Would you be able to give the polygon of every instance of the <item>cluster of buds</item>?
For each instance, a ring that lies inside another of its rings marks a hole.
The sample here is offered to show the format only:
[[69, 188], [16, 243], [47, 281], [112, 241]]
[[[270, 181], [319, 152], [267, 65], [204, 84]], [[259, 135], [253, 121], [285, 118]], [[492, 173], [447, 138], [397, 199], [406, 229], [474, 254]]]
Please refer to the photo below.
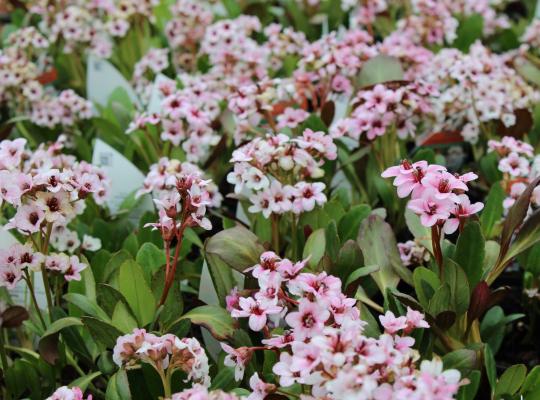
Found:
[[261, 212], [267, 218], [272, 214], [283, 214], [291, 211], [296, 214], [313, 210], [316, 205], [322, 206], [327, 199], [324, 193], [325, 185], [320, 182], [308, 182], [307, 179], [314, 179], [322, 177], [324, 173], [321, 168], [325, 159], [333, 161], [336, 157], [336, 147], [330, 136], [326, 135], [322, 132], [315, 132], [307, 128], [301, 137], [291, 138], [284, 134], [268, 135], [264, 138], [257, 138], [234, 151], [232, 161], [235, 169], [226, 177], [228, 182], [235, 185], [235, 194], [247, 197], [251, 203], [249, 211], [254, 213]]
[[132, 333], [119, 337], [113, 350], [113, 360], [119, 367], [132, 368], [144, 363], [150, 364], [162, 376], [166, 376], [169, 380], [175, 370], [180, 370], [186, 373], [188, 380], [199, 383], [207, 387], [210, 383], [208, 359], [204, 350], [196, 338], [179, 338], [171, 334], [157, 336], [142, 329], [135, 328]]

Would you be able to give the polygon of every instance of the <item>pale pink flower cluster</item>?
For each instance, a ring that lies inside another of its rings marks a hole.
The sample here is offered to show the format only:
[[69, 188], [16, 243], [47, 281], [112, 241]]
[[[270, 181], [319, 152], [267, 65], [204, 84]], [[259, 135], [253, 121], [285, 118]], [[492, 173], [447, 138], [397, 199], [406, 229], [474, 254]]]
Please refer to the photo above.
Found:
[[293, 138], [281, 133], [276, 135], [269, 134], [264, 138], [256, 138], [234, 151], [231, 161], [235, 164], [233, 171], [228, 174], [227, 181], [235, 186], [234, 191], [236, 195], [247, 197], [251, 203], [248, 210], [253, 213], [261, 212], [266, 219], [272, 214], [283, 214], [289, 212], [297, 214], [313, 210], [316, 205], [320, 206], [328, 201], [324, 193], [325, 184], [320, 182], [310, 182], [306, 180], [321, 178], [324, 173], [321, 167], [325, 160], [333, 160], [337, 157], [336, 148], [331, 137], [321, 132], [315, 132], [307, 128], [301, 136]]
[[94, 109], [91, 101], [85, 99], [77, 94], [71, 89], [61, 91], [58, 95], [45, 95], [37, 101], [33, 103], [30, 118], [32, 122], [39, 126], [53, 128], [60, 125], [64, 127], [75, 125], [78, 121], [89, 119], [94, 116]]
[[188, 162], [182, 162], [173, 159], [161, 158], [158, 163], [151, 166], [150, 171], [145, 179], [143, 187], [137, 192], [137, 196], [147, 193], [153, 193], [154, 201], [158, 207], [160, 219], [159, 223], [150, 225], [163, 231], [171, 232], [175, 231], [176, 218], [183, 215], [182, 221], [189, 226], [200, 226], [205, 229], [211, 229], [211, 223], [205, 216], [207, 207], [218, 207], [221, 203], [222, 197], [217, 188], [210, 180], [204, 180], [202, 171], [195, 165]]
[[510, 22], [507, 16], [498, 14], [491, 4], [490, 0], [481, 0], [473, 2], [465, 0], [413, 0], [411, 3], [412, 13], [404, 18], [400, 19], [397, 24], [397, 30], [400, 34], [408, 36], [417, 44], [438, 45], [442, 45], [445, 43], [451, 43], [457, 38], [457, 29], [459, 25], [458, 16], [467, 17], [477, 14], [481, 15], [483, 19], [483, 35], [490, 35], [494, 33], [499, 29], [504, 29], [510, 27]]
[[23, 277], [25, 268], [35, 272], [41, 270], [42, 264], [48, 270], [54, 273], [58, 273], [67, 281], [77, 281], [81, 280], [80, 272], [84, 270], [88, 265], [80, 261], [79, 257], [75, 255], [69, 256], [63, 253], [52, 253], [46, 256], [41, 253], [34, 250], [30, 244], [24, 245], [17, 243], [6, 249], [0, 249], [0, 287], [5, 287], [8, 289], [14, 289], [17, 284]]
[[30, 12], [41, 16], [42, 20], [40, 27], [45, 35], [53, 42], [58, 42], [63, 44], [62, 50], [66, 53], [72, 53], [87, 48], [99, 57], [108, 58], [112, 53], [114, 39], [124, 37], [134, 22], [144, 19], [154, 21], [153, 8], [159, 4], [159, 0], [148, 0], [140, 1], [136, 0], [108, 1], [94, 0], [90, 1], [76, 0], [71, 0], [51, 5], [47, 0], [39, 0], [32, 3]]
[[507, 128], [513, 126], [516, 122], [515, 111], [521, 109], [531, 109], [540, 98], [540, 94], [532, 87], [511, 68], [506, 65], [505, 58], [500, 55], [493, 53], [480, 42], [476, 42], [471, 47], [467, 55], [456, 49], [443, 49], [420, 69], [417, 79], [422, 79], [437, 86], [441, 94], [433, 102], [434, 114], [437, 118], [431, 131], [450, 131], [459, 130], [466, 141], [475, 143], [478, 139], [484, 124], [501, 121]]
[[453, 174], [447, 171], [445, 167], [433, 164], [429, 164], [425, 161], [420, 161], [413, 163], [405, 160], [399, 165], [388, 168], [381, 175], [385, 178], [394, 177], [393, 185], [397, 187], [397, 193], [400, 198], [405, 198], [410, 195], [411, 199], [408, 203], [407, 207], [420, 216], [421, 224], [427, 227], [441, 226], [445, 233], [450, 234], [456, 231], [458, 227], [464, 223], [466, 219], [482, 210], [484, 206], [481, 202], [471, 204], [469, 197], [465, 194], [468, 190], [467, 183], [478, 178], [476, 174], [470, 172], [463, 175]]
[[173, 54], [174, 64], [184, 69], [191, 70], [196, 66], [197, 55], [199, 48], [199, 44], [203, 37], [207, 28], [213, 22], [213, 15], [211, 11], [204, 2], [192, 0], [177, 0], [170, 8], [173, 17], [168, 21], [165, 27], [165, 32], [168, 42]]
[[155, 77], [164, 70], [169, 67], [169, 61], [168, 59], [169, 49], [150, 48], [147, 52], [135, 65], [132, 80], [132, 84], [139, 98], [143, 104], [147, 105], [150, 99], [151, 94]]
[[171, 400], [241, 400], [241, 398], [233, 394], [226, 393], [220, 390], [209, 391], [208, 388], [202, 385], [194, 385], [192, 388], [186, 389], [181, 392], [172, 395]]
[[19, 112], [25, 113], [31, 103], [41, 98], [43, 93], [43, 88], [38, 79], [40, 75], [45, 69], [50, 67], [50, 59], [44, 56], [44, 52], [49, 45], [48, 40], [33, 27], [22, 28], [10, 34], [7, 39], [6, 44], [0, 51], [0, 103], [8, 102], [9, 107]]
[[431, 105], [431, 98], [437, 95], [438, 91], [433, 85], [416, 82], [393, 88], [389, 85], [377, 84], [371, 89], [364, 89], [358, 92], [352, 102], [355, 106], [350, 116], [339, 121], [332, 127], [331, 133], [334, 137], [347, 136], [357, 140], [364, 134], [368, 140], [372, 140], [387, 133], [391, 129], [395, 129], [398, 136], [403, 139], [415, 136], [418, 123], [432, 117], [433, 111]]
[[528, 26], [523, 34], [520, 39], [522, 43], [524, 43], [530, 48], [534, 50], [540, 48], [540, 19], [535, 18], [531, 22], [529, 26]]
[[[388, 5], [386, 0], [370, 0], [366, 1], [361, 1], [359, 6], [354, 10], [352, 12], [352, 20], [354, 24], [368, 25], [374, 23], [377, 15], [383, 13], [388, 9]], [[353, 0], [346, 0], [351, 3], [352, 5], [356, 5]]]
[[187, 380], [199, 383], [206, 387], [210, 385], [209, 367], [207, 355], [197, 339], [193, 338], [179, 338], [171, 334], [159, 336], [147, 332], [143, 329], [135, 328], [133, 332], [119, 337], [113, 350], [113, 360], [119, 367], [134, 368], [143, 363], [149, 364], [161, 374], [166, 370], [170, 376], [174, 370], [181, 370], [187, 374]]
[[[531, 181], [540, 175], [540, 156], [534, 155], [534, 148], [527, 143], [505, 135], [500, 141], [490, 140], [488, 142], [489, 151], [495, 151], [499, 156], [498, 168], [503, 174], [503, 186], [508, 195], [503, 202], [504, 209], [508, 210], [525, 190]], [[536, 187], [533, 191], [531, 198], [531, 202], [534, 207], [540, 206], [540, 187]]]
[[430, 254], [427, 249], [415, 240], [409, 240], [402, 243], [398, 243], [398, 248], [400, 256], [402, 262], [405, 267], [414, 267], [422, 265], [430, 260]]
[[308, 42], [303, 32], [296, 31], [290, 27], [284, 27], [280, 24], [276, 23], [272, 23], [264, 28], [264, 33], [267, 39], [267, 40], [263, 45], [269, 52], [268, 67], [277, 72], [283, 65], [283, 60], [288, 56], [300, 56], [304, 47], [308, 45]]
[[[279, 360], [272, 369], [280, 386], [285, 387], [300, 383], [305, 389], [304, 399], [401, 399], [405, 398], [424, 399], [452, 399], [462, 384], [458, 370], [442, 371], [442, 362], [437, 359], [422, 362], [419, 369], [415, 366], [420, 354], [412, 348], [416, 340], [408, 335], [416, 329], [430, 327], [421, 313], [408, 308], [406, 316], [397, 317], [390, 311], [379, 317], [385, 332], [377, 338], [369, 338], [363, 335], [364, 325], [354, 299], [346, 297], [342, 292], [340, 279], [323, 273], [315, 274], [302, 271], [307, 260], [295, 263], [287, 259], [282, 259], [273, 252], [266, 252], [261, 255], [260, 263], [251, 268], [252, 275], [258, 280], [259, 289], [245, 297], [235, 290], [226, 299], [228, 309], [234, 318], [248, 318], [250, 329], [263, 332], [265, 337], [261, 346], [234, 348], [222, 342], [222, 348], [227, 354], [224, 361], [226, 366], [234, 367], [236, 380], [242, 380], [246, 366], [256, 350], [270, 350], [279, 352]], [[261, 381], [257, 374], [250, 378], [250, 386], [253, 392], [249, 399], [261, 400], [276, 390], [275, 385]], [[277, 334], [271, 330], [285, 325], [286, 329]]]
[[[78, 387], [72, 387], [62, 386], [55, 391], [51, 396], [50, 396], [45, 400], [84, 400], [83, 391]], [[86, 400], [92, 400], [92, 396], [89, 394]]]
[[185, 153], [188, 161], [195, 162], [203, 162], [208, 156], [211, 148], [219, 142], [220, 137], [212, 127], [213, 122], [220, 112], [219, 103], [219, 97], [206, 89], [203, 84], [190, 86], [177, 91], [175, 81], [165, 81], [160, 89], [166, 96], [161, 103], [160, 114], [141, 114], [131, 123], [127, 133], [130, 133], [137, 129], [144, 130], [154, 127], [159, 131], [161, 140], [168, 142], [177, 147], [181, 146]]
[[365, 62], [378, 54], [377, 50], [373, 43], [373, 37], [361, 29], [351, 29], [340, 35], [333, 31], [314, 42], [304, 47], [302, 58], [299, 62], [298, 70], [294, 73], [297, 84], [303, 83], [304, 95], [309, 98], [316, 105], [318, 101], [315, 97], [325, 97], [331, 93], [350, 93], [354, 84], [354, 80]]
[[233, 86], [258, 80], [266, 76], [268, 50], [261, 46], [251, 37], [252, 33], [261, 31], [262, 25], [257, 17], [242, 15], [233, 20], [225, 19], [208, 26], [200, 46], [200, 53], [208, 56], [210, 67], [209, 73], [216, 79], [224, 81], [227, 86]]

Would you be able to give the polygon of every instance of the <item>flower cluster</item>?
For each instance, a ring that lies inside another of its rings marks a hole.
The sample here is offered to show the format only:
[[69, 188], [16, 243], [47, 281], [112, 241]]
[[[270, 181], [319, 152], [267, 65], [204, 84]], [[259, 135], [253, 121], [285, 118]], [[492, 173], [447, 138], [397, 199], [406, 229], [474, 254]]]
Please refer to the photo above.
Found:
[[32, 3], [30, 9], [31, 13], [40, 15], [42, 22], [40, 27], [45, 35], [53, 42], [61, 42], [63, 53], [73, 53], [78, 50], [88, 47], [92, 53], [105, 58], [111, 57], [113, 45], [113, 39], [124, 37], [134, 22], [139, 22], [143, 19], [153, 20], [153, 8], [160, 3], [156, 0], [137, 1], [133, 0], [111, 1], [94, 1], [89, 3], [79, 0], [70, 0], [62, 3], [52, 4], [45, 0], [39, 0]]
[[[499, 157], [498, 168], [503, 174], [503, 186], [508, 196], [503, 203], [504, 209], [508, 210], [525, 190], [530, 182], [540, 175], [540, 156], [534, 155], [534, 148], [530, 145], [513, 137], [505, 136], [500, 141], [492, 140], [488, 141], [489, 150], [497, 153]], [[531, 202], [534, 207], [540, 206], [540, 187], [536, 187], [532, 192]]]
[[143, 104], [147, 104], [150, 99], [152, 89], [154, 80], [157, 74], [169, 67], [168, 53], [169, 53], [168, 49], [162, 49], [152, 48], [135, 64], [132, 79], [135, 91]]
[[233, 394], [226, 393], [220, 390], [209, 391], [205, 386], [201, 385], [194, 385], [193, 387], [172, 395], [171, 400], [240, 400], [240, 398]]
[[386, 178], [393, 177], [399, 198], [411, 197], [407, 207], [420, 216], [420, 220], [423, 226], [442, 228], [446, 234], [453, 233], [464, 223], [466, 219], [482, 210], [484, 204], [480, 202], [471, 204], [469, 197], [464, 193], [468, 191], [467, 182], [477, 179], [477, 175], [471, 172], [461, 175], [453, 174], [447, 171], [445, 167], [433, 164], [429, 164], [425, 161], [420, 161], [413, 163], [405, 160], [399, 165], [388, 168], [381, 175]]
[[[13, 287], [22, 276], [23, 269], [27, 267], [35, 271], [43, 264], [45, 268], [63, 274], [66, 280], [80, 280], [79, 272], [86, 267], [77, 256], [69, 256], [65, 254], [48, 254], [50, 245], [59, 251], [75, 251], [81, 244], [77, 234], [69, 229], [68, 225], [76, 216], [84, 211], [86, 198], [91, 197], [99, 204], [103, 203], [109, 184], [101, 170], [85, 162], [76, 162], [73, 156], [66, 156], [60, 153], [64, 145], [63, 138], [47, 147], [42, 145], [32, 153], [25, 148], [26, 139], [7, 140], [0, 142], [0, 203], [4, 202], [15, 210], [5, 229], [15, 229], [34, 245], [16, 245], [2, 252], [3, 286]], [[96, 250], [100, 247], [99, 241], [86, 234], [81, 249]]]
[[536, 18], [531, 21], [531, 24], [527, 28], [521, 38], [521, 42], [525, 44], [527, 50], [529, 49], [534, 50], [540, 47], [540, 20]]
[[142, 130], [155, 129], [159, 132], [161, 140], [168, 142], [177, 147], [181, 146], [186, 155], [187, 160], [193, 162], [197, 161], [202, 162], [208, 156], [210, 148], [218, 143], [220, 138], [212, 127], [213, 122], [220, 113], [219, 98], [208, 92], [204, 86], [198, 85], [189, 86], [177, 91], [175, 80], [164, 81], [160, 89], [162, 93], [168, 95], [162, 100], [159, 114], [141, 114], [131, 124], [127, 132], [130, 133], [138, 129]]
[[[78, 387], [72, 387], [62, 386], [55, 391], [51, 396], [47, 397], [47, 400], [84, 400], [83, 394], [82, 390]], [[90, 394], [85, 400], [92, 400], [92, 396]]]
[[186, 373], [188, 380], [199, 383], [207, 387], [210, 383], [208, 359], [204, 350], [196, 338], [179, 338], [171, 334], [157, 336], [142, 329], [135, 328], [132, 333], [119, 337], [113, 350], [113, 360], [120, 367], [131, 368], [143, 363], [148, 363], [161, 375], [171, 376], [175, 370], [180, 370]]
[[26, 267], [30, 271], [36, 272], [40, 271], [42, 266], [49, 271], [62, 275], [66, 281], [81, 280], [80, 272], [86, 268], [87, 264], [81, 262], [76, 255], [69, 256], [63, 253], [52, 253], [46, 256], [41, 253], [34, 250], [31, 245], [23, 245], [17, 243], [6, 249], [0, 250], [0, 287], [5, 287], [13, 290], [20, 280], [24, 278]]
[[228, 182], [235, 185], [234, 190], [236, 194], [248, 197], [251, 204], [249, 211], [253, 213], [262, 212], [267, 219], [271, 214], [283, 214], [291, 211], [296, 214], [313, 210], [316, 205], [322, 206], [327, 199], [324, 193], [325, 185], [320, 182], [309, 182], [305, 180], [320, 178], [324, 173], [321, 168], [325, 159], [332, 160], [336, 158], [336, 147], [331, 138], [322, 132], [315, 132], [307, 128], [300, 137], [291, 138], [284, 134], [268, 135], [264, 138], [257, 138], [234, 151], [232, 161], [235, 169], [226, 177]]
[[353, 101], [355, 106], [350, 117], [340, 120], [332, 129], [331, 133], [335, 137], [346, 135], [358, 140], [363, 133], [369, 140], [373, 140], [377, 137], [383, 135], [390, 129], [395, 129], [399, 138], [414, 137], [419, 121], [432, 117], [431, 98], [439, 93], [432, 85], [417, 82], [408, 84], [394, 88], [389, 85], [377, 84], [370, 90], [363, 89], [358, 93]]
[[199, 48], [199, 44], [203, 37], [207, 28], [213, 22], [213, 14], [203, 2], [191, 0], [178, 0], [170, 7], [172, 16], [165, 28], [165, 33], [173, 53], [174, 64], [186, 70], [192, 70], [196, 65], [197, 56]]
[[38, 100], [32, 104], [32, 108], [30, 116], [30, 120], [38, 126], [47, 127], [52, 129], [59, 125], [64, 127], [75, 125], [78, 121], [93, 118], [94, 112], [92, 102], [78, 95], [71, 89], [61, 91], [58, 95], [51, 95], [45, 94]]
[[540, 98], [540, 94], [528, 84], [514, 70], [507, 66], [503, 56], [492, 53], [478, 41], [471, 46], [468, 55], [454, 49], [443, 49], [421, 68], [418, 77], [437, 86], [441, 95], [432, 101], [436, 122], [431, 131], [460, 131], [465, 140], [475, 143], [487, 123], [500, 121], [507, 127], [513, 126], [516, 122], [515, 110], [528, 109]]
[[[379, 319], [385, 331], [379, 338], [369, 338], [363, 335], [364, 325], [354, 299], [346, 297], [341, 291], [341, 280], [323, 272], [318, 274], [303, 272], [307, 260], [294, 263], [271, 252], [266, 252], [261, 255], [260, 263], [251, 268], [252, 275], [258, 280], [259, 289], [245, 298], [235, 291], [225, 299], [231, 315], [236, 318], [248, 318], [250, 329], [264, 332], [262, 346], [234, 348], [222, 342], [222, 348], [227, 354], [224, 364], [235, 368], [236, 380], [242, 379], [245, 368], [256, 350], [273, 350], [279, 353], [279, 361], [272, 367], [279, 385], [285, 387], [301, 383], [308, 391], [306, 399], [383, 399], [423, 398], [452, 399], [460, 385], [460, 373], [455, 370], [442, 371], [442, 362], [436, 358], [432, 362], [423, 361], [418, 370], [415, 364], [419, 357], [413, 347], [415, 340], [408, 335], [416, 329], [429, 327], [422, 314], [409, 308], [405, 316], [397, 317], [389, 311]], [[277, 390], [275, 385], [263, 382], [257, 376], [250, 378], [250, 385], [256, 395], [253, 399], [261, 399]], [[287, 330], [280, 330], [284, 322]]]
[[414, 267], [422, 265], [430, 260], [430, 254], [427, 249], [415, 240], [409, 240], [402, 243], [398, 243], [398, 247], [400, 256], [402, 262], [405, 267]]

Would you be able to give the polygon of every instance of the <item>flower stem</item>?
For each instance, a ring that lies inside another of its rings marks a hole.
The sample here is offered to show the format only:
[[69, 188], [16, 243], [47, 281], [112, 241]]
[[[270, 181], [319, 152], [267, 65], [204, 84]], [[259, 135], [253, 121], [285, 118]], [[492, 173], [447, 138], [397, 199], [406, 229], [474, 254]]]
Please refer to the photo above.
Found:
[[432, 245], [434, 254], [437, 264], [439, 268], [439, 272], [441, 281], [443, 281], [444, 277], [444, 273], [443, 258], [440, 241], [440, 230], [439, 226], [435, 225], [431, 227], [432, 235]]
[[279, 216], [275, 214], [271, 214], [272, 234], [272, 247], [276, 254], [279, 254], [279, 249], [280, 251], [279, 244]]
[[33, 304], [35, 308], [39, 318], [42, 324], [44, 329], [46, 329], [46, 324], [38, 304], [35, 294], [34, 288], [32, 283], [31, 278], [26, 268], [24, 271], [25, 276], [25, 280], [28, 286]]
[[7, 356], [6, 354], [4, 336], [5, 331], [2, 329], [0, 329], [0, 355], [2, 363], [2, 370], [4, 371], [4, 375], [7, 370], [8, 366]]

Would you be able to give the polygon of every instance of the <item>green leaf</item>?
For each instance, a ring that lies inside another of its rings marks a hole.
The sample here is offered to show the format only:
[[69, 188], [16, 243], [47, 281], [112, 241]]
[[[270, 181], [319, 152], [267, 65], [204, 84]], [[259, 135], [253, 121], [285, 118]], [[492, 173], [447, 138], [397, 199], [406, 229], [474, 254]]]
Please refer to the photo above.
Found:
[[361, 224], [364, 219], [368, 216], [371, 211], [371, 207], [365, 204], [361, 204], [352, 207], [344, 216], [340, 219], [338, 229], [340, 239], [341, 238], [342, 242], [346, 242], [348, 240], [355, 240], [358, 236], [358, 232]]
[[100, 282], [108, 282], [112, 274], [127, 260], [133, 259], [130, 253], [125, 250], [120, 250], [112, 255], [108, 263], [107, 263], [103, 272], [103, 278]]
[[126, 371], [124, 369], [120, 369], [110, 378], [107, 386], [105, 398], [108, 400], [129, 400], [132, 398], [127, 375]]
[[395, 237], [391, 227], [379, 215], [371, 215], [362, 222], [359, 232], [357, 242], [362, 251], [365, 265], [378, 265], [381, 269], [371, 275], [382, 293], [386, 294], [386, 288], [396, 288], [401, 277], [408, 283], [412, 282], [410, 271], [403, 267], [399, 254]]
[[512, 395], [516, 393], [524, 382], [526, 377], [527, 371], [527, 367], [523, 364], [518, 364], [512, 366], [505, 371], [500, 378], [495, 388], [495, 397], [505, 394]]
[[67, 293], [62, 297], [67, 301], [72, 304], [76, 306], [80, 309], [85, 313], [91, 316], [94, 316], [106, 321], [110, 321], [109, 317], [101, 307], [94, 301], [84, 295], [76, 293]]
[[209, 272], [221, 306], [225, 308], [226, 304], [225, 299], [235, 285], [235, 281], [232, 273], [232, 269], [216, 255], [211, 253], [206, 253], [205, 258], [207, 262]]
[[413, 276], [414, 287], [416, 292], [417, 297], [420, 303], [424, 309], [427, 309], [429, 302], [441, 285], [439, 277], [432, 271], [424, 267], [418, 267], [414, 269]]
[[345, 286], [345, 288], [346, 288], [352, 283], [361, 278], [369, 275], [375, 272], [379, 271], [380, 267], [376, 265], [371, 265], [369, 266], [365, 266], [357, 269], [351, 273], [347, 279]]
[[131, 233], [124, 241], [121, 248], [129, 252], [132, 256], [132, 257], [136, 257], [139, 246], [137, 236], [133, 233]]
[[469, 288], [472, 290], [481, 279], [483, 271], [483, 263], [485, 255], [485, 241], [478, 223], [474, 221], [471, 221], [466, 224], [457, 241], [455, 256], [454, 255], [455, 260], [463, 269], [467, 276], [469, 283]]
[[241, 226], [236, 226], [233, 228], [227, 229], [220, 232], [208, 239], [205, 246], [205, 254], [211, 253], [221, 258], [226, 264], [240, 272], [258, 263], [260, 255], [265, 251], [263, 246], [260, 243], [256, 235], [247, 229]]
[[455, 311], [458, 317], [463, 314], [468, 310], [470, 298], [470, 289], [466, 274], [458, 264], [447, 258], [444, 262], [444, 267], [445, 283], [449, 285], [450, 289], [450, 294], [451, 310]]
[[507, 261], [522, 253], [540, 241], [540, 210], [536, 210], [533, 214], [526, 219], [516, 236], [505, 258]]
[[481, 376], [481, 372], [477, 370], [473, 370], [466, 378], [469, 379], [470, 383], [466, 385], [460, 387], [457, 398], [459, 400], [475, 400], [478, 390], [480, 383]]
[[95, 341], [100, 343], [106, 348], [112, 349], [116, 344], [117, 338], [124, 333], [109, 323], [103, 321], [93, 317], [82, 317], [81, 319], [84, 324], [87, 328], [90, 334]]
[[477, 361], [477, 352], [473, 350], [464, 348], [462, 349], [456, 350], [446, 354], [442, 359], [443, 361], [444, 369], [456, 369], [460, 371], [462, 375], [466, 375], [470, 372], [476, 367]]
[[534, 390], [538, 390], [540, 387], [540, 366], [535, 366], [529, 373], [526, 378], [522, 386], [521, 391], [522, 394], [528, 394], [526, 393], [531, 392]]
[[484, 345], [484, 364], [486, 369], [486, 373], [491, 388], [494, 389], [496, 384], [497, 378], [496, 365], [493, 353], [489, 345]]
[[451, 309], [451, 298], [450, 287], [446, 282], [439, 287], [430, 300], [427, 309], [428, 313], [435, 316]]
[[137, 328], [137, 322], [123, 302], [119, 301], [116, 305], [113, 312], [112, 319], [112, 324], [117, 328], [124, 333], [132, 332], [134, 328]]
[[53, 322], [43, 334], [39, 342], [39, 351], [43, 359], [50, 364], [55, 364], [59, 356], [58, 351], [58, 337], [61, 330], [71, 327], [77, 326], [81, 326], [82, 322], [79, 318], [69, 317], [64, 317]]
[[208, 329], [217, 340], [225, 340], [233, 336], [234, 330], [234, 322], [228, 311], [218, 306], [206, 305], [204, 306], [196, 307], [178, 319], [173, 325], [177, 322], [186, 319], [190, 320], [194, 324], [203, 326]]
[[485, 207], [481, 214], [480, 219], [482, 230], [486, 238], [492, 238], [494, 235], [494, 228], [496, 223], [502, 218], [504, 209], [503, 206], [503, 201], [506, 196], [500, 183], [498, 182], [493, 184], [486, 199]]
[[457, 30], [457, 37], [453, 44], [457, 48], [464, 52], [468, 52], [470, 46], [478, 39], [482, 39], [483, 29], [484, 24], [483, 17], [479, 14], [472, 14], [462, 21], [461, 22]]
[[68, 327], [77, 326], [82, 326], [83, 324], [79, 318], [70, 317], [67, 317], [54, 321], [47, 329], [42, 336], [42, 339], [53, 334], [58, 333], [63, 329]]
[[127, 260], [120, 266], [119, 275], [119, 290], [125, 297], [139, 322], [140, 326], [144, 326], [148, 324], [153, 320], [156, 307], [156, 301], [152, 292], [145, 278], [143, 271], [139, 264], [132, 260]]
[[389, 81], [402, 80], [404, 76], [403, 69], [400, 62], [397, 58], [385, 55], [378, 55], [364, 63], [358, 77], [358, 83], [360, 87], [369, 86]]
[[138, 251], [136, 257], [136, 261], [143, 269], [148, 281], [152, 275], [164, 265], [166, 264], [166, 258], [164, 250], [158, 248], [155, 244], [151, 243], [144, 243]]
[[407, 208], [405, 212], [405, 218], [407, 226], [415, 238], [416, 241], [424, 247], [430, 252], [433, 253], [431, 235], [431, 229], [422, 225], [419, 216], [417, 215], [411, 210]]
[[303, 254], [303, 260], [309, 257], [308, 265], [312, 268], [316, 268], [323, 256], [325, 252], [326, 248], [326, 239], [325, 230], [322, 228], [311, 233], [306, 242], [304, 247]]
[[491, 185], [500, 184], [499, 182], [502, 178], [502, 172], [498, 170], [499, 156], [495, 151], [488, 153], [480, 159], [480, 170], [482, 174]]
[[90, 383], [96, 378], [101, 375], [101, 372], [97, 371], [92, 373], [78, 378], [71, 382], [68, 386], [71, 387], [78, 387], [84, 392], [87, 388]]
[[325, 247], [326, 253], [330, 258], [333, 263], [337, 261], [340, 245], [340, 239], [338, 235], [337, 228], [335, 220], [332, 220], [325, 230]]

